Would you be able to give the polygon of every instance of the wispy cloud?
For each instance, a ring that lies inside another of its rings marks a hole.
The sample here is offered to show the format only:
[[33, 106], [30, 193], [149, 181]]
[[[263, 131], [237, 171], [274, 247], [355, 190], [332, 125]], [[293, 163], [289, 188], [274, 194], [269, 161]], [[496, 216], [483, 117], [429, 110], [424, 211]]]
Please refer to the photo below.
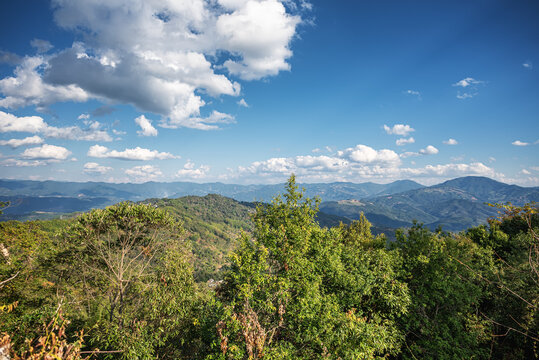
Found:
[[466, 90], [463, 92], [458, 91], [456, 97], [461, 100], [465, 99], [469, 99], [475, 97], [478, 93], [478, 87], [485, 84], [485, 81], [477, 80], [471, 77], [467, 77], [451, 85], [455, 87], [460, 87]]
[[415, 143], [415, 139], [412, 137], [408, 137], [410, 138], [401, 138], [396, 140], [396, 145], [399, 146], [403, 146], [403, 145]]
[[249, 106], [249, 105], [245, 100], [243, 97], [242, 99], [241, 99], [236, 103], [239, 105], [243, 107], [244, 107], [248, 108]]
[[517, 146], [526, 146], [531, 145], [527, 142], [525, 142], [518, 140], [516, 140], [512, 142], [512, 145]]
[[531, 61], [527, 61], [522, 64], [523, 67], [531, 70], [532, 68], [533, 70], [533, 65]]
[[418, 91], [409, 89], [403, 92], [406, 93], [404, 94], [415, 96], [420, 100], [422, 99], [421, 93]]

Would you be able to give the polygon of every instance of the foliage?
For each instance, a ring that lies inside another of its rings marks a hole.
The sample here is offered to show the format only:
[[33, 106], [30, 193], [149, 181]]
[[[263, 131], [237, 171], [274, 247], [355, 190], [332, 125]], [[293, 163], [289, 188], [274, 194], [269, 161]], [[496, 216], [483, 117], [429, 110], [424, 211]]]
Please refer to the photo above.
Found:
[[[9, 350], [22, 359], [79, 359], [86, 355], [100, 359], [432, 359], [537, 359], [539, 334], [538, 218], [536, 205], [497, 205], [502, 212], [499, 218], [457, 234], [429, 230], [419, 224], [398, 232], [394, 243], [382, 235], [374, 236], [365, 214], [359, 214], [359, 220], [329, 228], [319, 225], [318, 200], [306, 198], [290, 177], [284, 196], [275, 198], [271, 204], [259, 204], [257, 208], [215, 195], [149, 200], [143, 204], [123, 203], [65, 220], [0, 223], [0, 352]], [[61, 313], [56, 310], [59, 302], [63, 304]], [[221, 281], [205, 282], [209, 277]]]
[[406, 359], [473, 358], [486, 358], [489, 352], [487, 345], [490, 339], [490, 324], [477, 315], [482, 301], [487, 296], [486, 285], [480, 278], [491, 272], [490, 251], [481, 248], [463, 236], [431, 232], [419, 223], [405, 232], [397, 231], [397, 240], [393, 245], [400, 253], [402, 264], [401, 277], [409, 286], [412, 303], [409, 312], [400, 320], [400, 326], [406, 333], [406, 341], [402, 357]]
[[[398, 353], [402, 335], [395, 325], [395, 320], [405, 312], [409, 301], [405, 285], [397, 280], [393, 254], [367, 244], [375, 242], [366, 232], [356, 239], [342, 237], [345, 230], [320, 228], [315, 219], [318, 201], [304, 198], [302, 193], [297, 191], [294, 177], [290, 178], [284, 198], [278, 197], [270, 205], [258, 207], [253, 219], [255, 224], [253, 239], [243, 235], [240, 246], [232, 256], [230, 271], [226, 275], [220, 296], [225, 304], [224, 316], [217, 326], [220, 337], [220, 347], [223, 358], [336, 358], [375, 358]], [[354, 240], [362, 242], [364, 246], [357, 246]], [[384, 272], [384, 277], [375, 275]]]

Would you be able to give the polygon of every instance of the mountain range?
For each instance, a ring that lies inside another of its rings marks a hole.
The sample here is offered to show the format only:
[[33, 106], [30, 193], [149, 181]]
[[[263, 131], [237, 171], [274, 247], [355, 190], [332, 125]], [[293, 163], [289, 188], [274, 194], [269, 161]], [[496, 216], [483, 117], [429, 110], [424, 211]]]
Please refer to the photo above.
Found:
[[[332, 183], [300, 184], [308, 197], [319, 196], [322, 201], [320, 210], [337, 221], [357, 219], [362, 211], [376, 227], [387, 228], [409, 227], [416, 220], [433, 229], [441, 224], [445, 230], [457, 231], [485, 222], [488, 217], [496, 215], [496, 210], [485, 203], [504, 203], [509, 201], [517, 205], [539, 200], [539, 187], [522, 187], [503, 183], [484, 177], [464, 177], [447, 181], [437, 185], [427, 187], [410, 180], [401, 180], [386, 184], [338, 182]], [[93, 182], [80, 183], [70, 182], [15, 180], [0, 180], [0, 201], [11, 201], [11, 206], [6, 210], [2, 220], [17, 219], [21, 220], [50, 218], [66, 213], [84, 211], [97, 207], [102, 207], [126, 200], [139, 201], [151, 198], [167, 198], [171, 199], [187, 196], [203, 196], [209, 194], [217, 194], [244, 202], [267, 202], [285, 190], [283, 184], [269, 185], [241, 185], [217, 183], [207, 183], [203, 184], [186, 182], [163, 183], [151, 182], [140, 184], [120, 184]]]

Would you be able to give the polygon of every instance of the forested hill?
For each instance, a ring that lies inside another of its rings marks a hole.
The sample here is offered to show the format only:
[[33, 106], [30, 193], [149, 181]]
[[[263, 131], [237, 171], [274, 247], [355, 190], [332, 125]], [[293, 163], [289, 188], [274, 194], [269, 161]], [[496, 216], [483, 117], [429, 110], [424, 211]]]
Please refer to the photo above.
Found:
[[488, 217], [494, 216], [498, 213], [495, 208], [488, 206], [488, 203], [503, 203], [510, 202], [515, 205], [522, 205], [526, 203], [539, 201], [539, 187], [523, 187], [501, 183], [485, 177], [464, 177], [447, 181], [441, 184], [394, 194], [365, 199], [358, 201], [347, 201], [327, 202], [322, 204], [321, 208], [324, 212], [354, 219], [358, 219], [358, 214], [363, 211], [369, 220], [378, 226], [399, 227], [407, 227], [412, 225], [413, 219], [422, 222], [432, 229], [442, 225], [445, 230], [458, 231], [484, 223]]
[[17, 222], [0, 222], [0, 350], [14, 359], [43, 359], [54, 355], [63, 360], [81, 360], [90, 354], [97, 359], [318, 359], [537, 359], [539, 290], [537, 286], [539, 220], [536, 206], [503, 206], [504, 218], [457, 234], [429, 230], [419, 225], [398, 232], [394, 242], [387, 242], [385, 236], [373, 236], [369, 222], [364, 216], [350, 224], [321, 228], [315, 201], [300, 194], [291, 176], [286, 196], [268, 204], [243, 203], [217, 195], [191, 196], [175, 199], [149, 199], [140, 203], [126, 202], [64, 220]]
[[[464, 177], [447, 181], [441, 184], [426, 187], [412, 181], [403, 180], [387, 184], [361, 183], [340, 183], [300, 184], [308, 197], [319, 196], [322, 201], [320, 209], [325, 214], [319, 217], [323, 225], [335, 225], [342, 221], [350, 221], [358, 218], [363, 211], [378, 231], [411, 226], [415, 219], [433, 229], [441, 224], [445, 230], [457, 231], [483, 223], [490, 217], [496, 215], [496, 210], [485, 203], [504, 203], [509, 202], [518, 205], [533, 201], [539, 201], [539, 187], [523, 187], [501, 183], [485, 177]], [[255, 201], [268, 202], [274, 196], [282, 192], [282, 185], [236, 185], [216, 183], [201, 184], [180, 182], [176, 183], [115, 184], [101, 183], [77, 183], [46, 181], [42, 182], [32, 181], [0, 180], [0, 201], [8, 201], [12, 204], [4, 211], [3, 220], [15, 219], [21, 220], [54, 218], [66, 213], [85, 211], [95, 208], [100, 208], [126, 200], [141, 201], [150, 198], [177, 198], [185, 196], [204, 196], [211, 193], [218, 194], [240, 201]]]
[[[217, 194], [235, 199], [239, 201], [256, 201], [269, 202], [272, 197], [282, 192], [283, 185], [240, 185], [216, 183], [201, 184], [186, 182], [163, 183], [151, 182], [140, 184], [119, 184], [92, 182], [79, 183], [75, 182], [40, 181], [18, 180], [0, 180], [0, 201], [10, 201], [12, 205], [5, 211], [4, 220], [11, 219], [23, 220], [52, 218], [60, 214], [86, 210], [103, 207], [127, 200], [139, 201], [151, 198], [175, 198], [192, 195], [199, 196], [204, 196], [208, 194]], [[423, 187], [412, 181], [403, 180], [387, 184], [363, 183], [358, 184], [353, 183], [302, 184], [308, 197], [320, 196], [323, 201], [354, 199], [390, 194]]]

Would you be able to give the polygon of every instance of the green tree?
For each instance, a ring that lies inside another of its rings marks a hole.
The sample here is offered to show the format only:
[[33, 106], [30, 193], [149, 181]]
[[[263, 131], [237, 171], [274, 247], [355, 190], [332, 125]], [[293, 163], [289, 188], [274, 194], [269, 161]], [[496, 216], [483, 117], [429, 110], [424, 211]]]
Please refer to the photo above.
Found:
[[480, 315], [481, 302], [488, 296], [487, 283], [482, 280], [490, 276], [492, 269], [491, 253], [474, 243], [464, 236], [431, 232], [420, 224], [416, 224], [406, 231], [397, 230], [397, 240], [393, 246], [399, 250], [402, 263], [402, 279], [408, 284], [412, 301], [409, 312], [400, 321], [400, 325], [407, 335], [402, 355], [403, 359], [451, 359], [488, 358], [490, 351], [489, 346], [491, 330], [490, 323]]
[[[364, 230], [354, 238], [343, 236], [344, 228], [323, 229], [314, 221], [319, 201], [306, 198], [299, 192], [293, 175], [288, 182], [285, 195], [274, 199], [270, 205], [259, 205], [253, 218], [255, 226], [253, 237], [244, 234], [237, 249], [232, 256], [230, 269], [225, 276], [225, 283], [218, 292], [224, 304], [222, 319], [217, 325], [221, 358], [312, 359], [321, 358], [372, 359], [398, 353], [402, 336], [396, 326], [395, 320], [404, 313], [409, 302], [406, 285], [397, 280], [396, 261], [393, 253], [377, 246], [369, 231]], [[370, 226], [364, 220], [360, 227], [364, 229]]]
[[185, 343], [185, 328], [189, 322], [195, 296], [195, 289], [188, 252], [181, 239], [182, 231], [180, 224], [167, 213], [148, 204], [137, 204], [126, 202], [102, 209], [97, 209], [82, 215], [66, 230], [65, 247], [58, 257], [69, 260], [59, 266], [61, 270], [59, 276], [69, 280], [63, 284], [64, 296], [69, 298], [71, 306], [68, 310], [75, 326], [88, 328], [88, 347], [123, 351], [117, 356], [128, 359], [180, 358], [181, 348], [176, 352], [171, 351], [170, 342], [174, 340]]

